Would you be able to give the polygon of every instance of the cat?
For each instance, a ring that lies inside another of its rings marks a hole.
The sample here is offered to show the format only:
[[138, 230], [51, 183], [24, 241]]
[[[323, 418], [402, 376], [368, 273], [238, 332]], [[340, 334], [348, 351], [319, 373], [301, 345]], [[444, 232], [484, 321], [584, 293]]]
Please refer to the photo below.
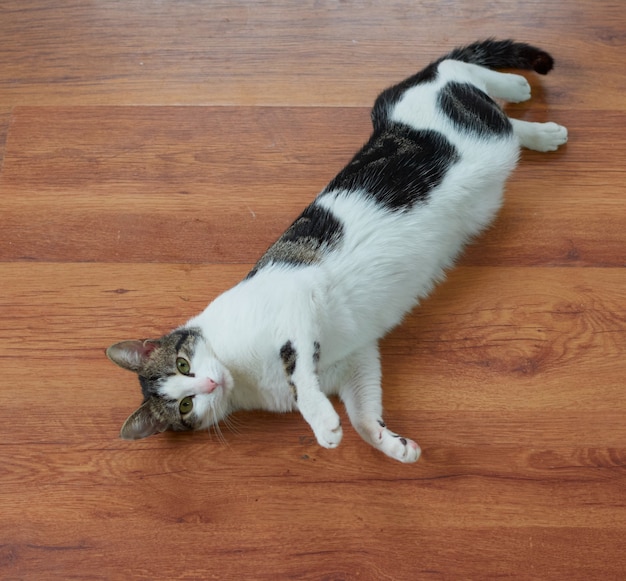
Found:
[[338, 394], [357, 433], [375, 448], [400, 462], [415, 462], [422, 452], [415, 441], [392, 432], [383, 421], [379, 340], [440, 282], [467, 242], [486, 228], [500, 208], [505, 181], [518, 161], [520, 146], [540, 151], [553, 151], [567, 141], [567, 129], [554, 123], [533, 123], [508, 118], [492, 97], [517, 103], [530, 98], [530, 85], [523, 76], [494, 71], [501, 68], [529, 69], [545, 75], [554, 67], [551, 55], [528, 44], [490, 39], [455, 49], [413, 76], [379, 94], [372, 111], [372, 137], [261, 258], [244, 279], [212, 301], [204, 311], [162, 338], [119, 342], [105, 351], [113, 362], [138, 374], [144, 401], [127, 419], [120, 432], [123, 439], [139, 439], [167, 430], [209, 429], [236, 410], [264, 409], [277, 412], [300, 411], [321, 446], [334, 449], [342, 441], [342, 422], [327, 396]]

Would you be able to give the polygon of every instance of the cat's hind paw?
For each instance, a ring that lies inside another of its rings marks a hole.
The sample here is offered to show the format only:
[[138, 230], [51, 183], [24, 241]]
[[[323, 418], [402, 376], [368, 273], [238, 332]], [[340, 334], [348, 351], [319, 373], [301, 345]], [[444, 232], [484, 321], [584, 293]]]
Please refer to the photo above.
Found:
[[540, 123], [523, 121], [515, 119], [510, 119], [514, 132], [518, 138], [521, 145], [529, 149], [542, 152], [555, 151], [560, 146], [566, 143], [568, 139], [568, 133], [566, 128], [553, 122]]
[[531, 99], [531, 87], [526, 78], [520, 75], [514, 74], [500, 74], [497, 82], [493, 88], [493, 95], [512, 103], [519, 103]]
[[553, 122], [549, 122], [545, 123], [537, 124], [536, 133], [534, 140], [534, 145], [533, 149], [543, 152], [554, 151], [567, 142], [568, 134], [566, 128]]

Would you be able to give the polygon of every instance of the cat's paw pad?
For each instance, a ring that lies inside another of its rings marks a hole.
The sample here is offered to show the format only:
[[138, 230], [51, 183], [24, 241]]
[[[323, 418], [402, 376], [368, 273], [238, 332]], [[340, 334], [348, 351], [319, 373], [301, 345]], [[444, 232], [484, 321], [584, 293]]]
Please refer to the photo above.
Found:
[[553, 122], [543, 123], [537, 124], [536, 133], [534, 137], [534, 149], [541, 152], [554, 151], [558, 149], [558, 147], [566, 143], [568, 138], [568, 133], [566, 128]]
[[509, 102], [516, 103], [525, 101], [531, 98], [531, 87], [525, 77], [515, 74], [506, 74], [501, 78], [506, 79], [499, 88], [498, 93], [499, 97]]

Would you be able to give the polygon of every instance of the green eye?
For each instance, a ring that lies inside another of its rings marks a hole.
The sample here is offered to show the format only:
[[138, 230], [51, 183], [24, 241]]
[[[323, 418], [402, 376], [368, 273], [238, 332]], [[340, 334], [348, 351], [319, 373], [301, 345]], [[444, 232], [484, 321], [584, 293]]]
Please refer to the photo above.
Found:
[[189, 396], [184, 398], [180, 401], [179, 408], [181, 415], [183, 415], [187, 414], [192, 411], [193, 407], [193, 397]]
[[177, 369], [181, 374], [185, 375], [189, 375], [190, 373], [190, 364], [188, 360], [182, 357], [178, 357], [176, 360], [176, 365]]

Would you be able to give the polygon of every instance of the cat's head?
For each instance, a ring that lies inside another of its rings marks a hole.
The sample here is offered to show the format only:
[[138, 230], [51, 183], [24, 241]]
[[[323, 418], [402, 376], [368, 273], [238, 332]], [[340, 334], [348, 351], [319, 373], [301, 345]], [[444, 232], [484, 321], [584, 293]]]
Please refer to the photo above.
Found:
[[206, 429], [220, 421], [229, 411], [228, 398], [233, 386], [233, 379], [227, 368], [217, 360], [199, 329], [195, 328], [181, 328], [156, 340], [146, 340], [124, 341], [113, 345], [106, 350], [107, 355], [115, 364], [138, 374], [144, 399], [143, 404], [128, 417], [119, 434], [123, 439], [136, 440], [170, 429], [175, 431]]

